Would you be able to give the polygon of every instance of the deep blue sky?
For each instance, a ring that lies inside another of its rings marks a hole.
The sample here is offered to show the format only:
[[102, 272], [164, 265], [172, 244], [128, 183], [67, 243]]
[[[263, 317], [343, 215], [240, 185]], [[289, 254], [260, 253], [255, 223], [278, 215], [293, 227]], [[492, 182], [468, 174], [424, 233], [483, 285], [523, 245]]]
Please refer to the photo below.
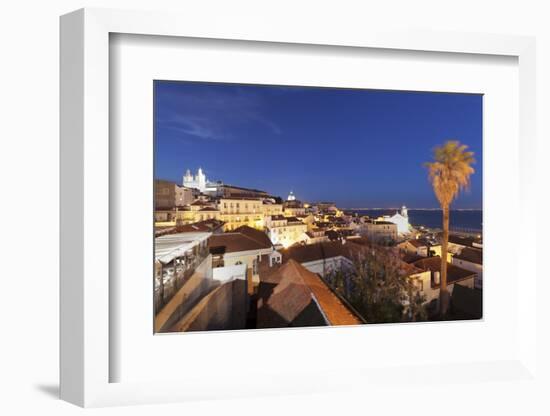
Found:
[[261, 189], [285, 198], [291, 189], [299, 199], [307, 201], [332, 200], [342, 207], [396, 207], [404, 204], [414, 208], [432, 208], [438, 206], [422, 163], [432, 159], [433, 148], [449, 139], [456, 139], [469, 146], [475, 153], [476, 163], [470, 191], [459, 196], [452, 207], [480, 209], [482, 204], [482, 95], [325, 88], [259, 86], [246, 85], [155, 81], [155, 177], [180, 182], [187, 167], [194, 173], [201, 166], [210, 180], [221, 180], [225, 183]]

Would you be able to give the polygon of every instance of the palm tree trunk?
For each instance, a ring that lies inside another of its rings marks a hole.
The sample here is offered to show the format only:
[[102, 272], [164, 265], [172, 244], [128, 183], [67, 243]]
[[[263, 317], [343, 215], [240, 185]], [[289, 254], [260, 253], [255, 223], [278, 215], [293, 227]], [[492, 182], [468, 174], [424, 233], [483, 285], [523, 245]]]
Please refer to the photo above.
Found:
[[449, 227], [449, 205], [443, 207], [443, 235], [442, 239], [441, 260], [440, 287], [440, 313], [443, 318], [447, 314], [449, 306], [450, 295], [447, 289], [447, 255], [448, 249]]
[[163, 273], [164, 271], [164, 267], [161, 263], [160, 277], [159, 296], [159, 302], [162, 308], [164, 305], [164, 277]]

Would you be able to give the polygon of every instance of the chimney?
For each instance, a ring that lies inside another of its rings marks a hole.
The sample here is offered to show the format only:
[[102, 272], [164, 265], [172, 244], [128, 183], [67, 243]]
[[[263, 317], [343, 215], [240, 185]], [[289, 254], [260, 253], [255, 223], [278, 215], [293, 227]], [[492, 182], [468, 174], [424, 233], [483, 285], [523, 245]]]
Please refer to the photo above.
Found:
[[440, 271], [434, 271], [434, 284], [440, 284]]

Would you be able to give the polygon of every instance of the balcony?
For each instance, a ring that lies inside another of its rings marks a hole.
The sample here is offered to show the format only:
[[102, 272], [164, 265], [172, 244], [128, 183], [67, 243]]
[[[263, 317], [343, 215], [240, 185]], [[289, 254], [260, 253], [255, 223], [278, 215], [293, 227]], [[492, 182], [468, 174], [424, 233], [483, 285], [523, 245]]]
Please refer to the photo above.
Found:
[[209, 251], [206, 245], [201, 245], [187, 251], [185, 255], [174, 259], [173, 261], [161, 267], [160, 274], [161, 278], [157, 275], [155, 279], [154, 297], [155, 313], [161, 310], [170, 300], [174, 295], [189, 279], [195, 272], [195, 271], [209, 255]]

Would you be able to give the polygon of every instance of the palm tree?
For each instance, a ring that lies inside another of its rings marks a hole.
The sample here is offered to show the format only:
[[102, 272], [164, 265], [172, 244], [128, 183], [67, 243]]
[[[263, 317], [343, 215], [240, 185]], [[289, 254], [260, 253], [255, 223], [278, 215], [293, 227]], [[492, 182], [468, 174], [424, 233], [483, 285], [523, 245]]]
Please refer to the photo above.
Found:
[[456, 198], [461, 190], [469, 188], [470, 182], [470, 177], [475, 171], [472, 166], [475, 162], [473, 152], [467, 150], [468, 146], [461, 144], [459, 141], [449, 140], [444, 145], [434, 148], [434, 161], [425, 164], [429, 171], [429, 179], [433, 187], [435, 195], [440, 204], [443, 214], [443, 231], [441, 257], [440, 290], [440, 315], [445, 316], [448, 310], [449, 304], [449, 294], [447, 290], [447, 259], [449, 228], [449, 215], [450, 205]]

